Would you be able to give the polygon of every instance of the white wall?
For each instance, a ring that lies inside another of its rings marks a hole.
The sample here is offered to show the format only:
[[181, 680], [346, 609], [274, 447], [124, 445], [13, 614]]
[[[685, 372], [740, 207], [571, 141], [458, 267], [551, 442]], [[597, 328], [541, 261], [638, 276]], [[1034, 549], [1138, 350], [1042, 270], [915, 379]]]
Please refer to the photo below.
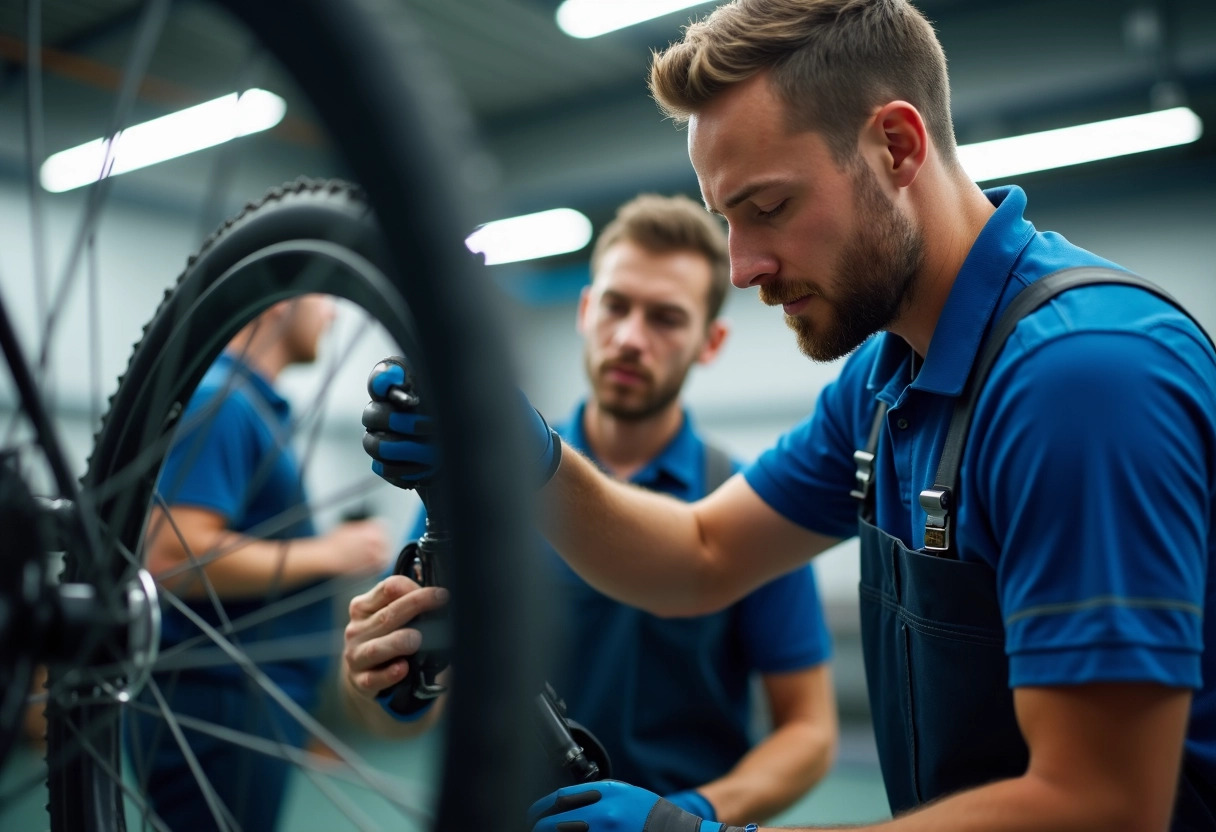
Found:
[[[107, 204], [92, 253], [96, 268], [80, 270], [53, 334], [48, 371], [34, 373], [54, 410], [74, 473], [82, 475], [95, 430], [143, 328], [200, 243], [193, 218], [154, 206], [116, 199]], [[326, 340], [316, 366], [286, 370], [280, 384], [295, 404], [300, 417], [314, 410], [318, 384], [337, 355], [351, 353], [323, 401], [322, 428], [307, 472], [321, 525], [333, 524], [350, 505], [337, 505], [335, 496], [357, 488], [359, 482], [370, 488], [364, 501], [386, 516], [394, 540], [401, 538], [416, 508], [417, 499], [388, 486], [371, 475], [362, 451], [360, 415], [367, 398], [365, 381], [372, 364], [389, 353], [398, 352], [382, 330], [357, 309], [342, 304], [336, 324]], [[0, 180], [0, 289], [29, 360], [33, 363], [42, 347], [43, 324], [37, 314], [28, 206], [24, 191], [11, 181]], [[79, 195], [46, 196], [47, 283], [58, 287], [83, 207]], [[16, 394], [7, 371], [0, 373], [0, 422], [6, 429]], [[97, 316], [89, 314], [91, 272], [96, 278]], [[117, 414], [117, 419], [138, 418], [139, 414]]]
[[[97, 250], [101, 332], [94, 348], [79, 286], [56, 338], [50, 374], [74, 461], [82, 470], [91, 435], [92, 366], [101, 368], [99, 394], [106, 397], [126, 364], [132, 344], [197, 243], [193, 221], [181, 215], [117, 200], [107, 210]], [[1076, 242], [1150, 277], [1180, 298], [1211, 331], [1216, 329], [1216, 190], [1206, 181], [1172, 181], [1088, 199], [1083, 188], [1029, 185], [1029, 217], [1042, 229], [1058, 230]], [[813, 364], [801, 356], [779, 315], [746, 292], [732, 292], [724, 313], [734, 328], [728, 345], [714, 367], [695, 369], [686, 396], [702, 429], [739, 456], [750, 459], [811, 410], [818, 392], [837, 368]], [[318, 501], [368, 476], [359, 442], [367, 369], [383, 355], [395, 351], [381, 333], [366, 333], [368, 326], [354, 310], [345, 308], [316, 368], [288, 370], [282, 382], [302, 412], [309, 408], [312, 386], [328, 361], [362, 332], [326, 403], [323, 431], [309, 472]], [[574, 327], [574, 305], [507, 307], [524, 388], [543, 412], [556, 419], [564, 415], [583, 391], [581, 344]], [[0, 287], [31, 353], [38, 328], [35, 320], [24, 195], [14, 183], [0, 181]], [[79, 200], [61, 197], [48, 201], [47, 249], [53, 253], [51, 274], [58, 280], [66, 244], [78, 220]], [[847, 545], [816, 562], [827, 595], [843, 602], [854, 597], [856, 561]], [[394, 536], [402, 532], [417, 505], [413, 498], [377, 484], [367, 499], [389, 517]], [[12, 403], [10, 381], [0, 378], [0, 403]], [[321, 510], [322, 524], [334, 521], [340, 509]]]

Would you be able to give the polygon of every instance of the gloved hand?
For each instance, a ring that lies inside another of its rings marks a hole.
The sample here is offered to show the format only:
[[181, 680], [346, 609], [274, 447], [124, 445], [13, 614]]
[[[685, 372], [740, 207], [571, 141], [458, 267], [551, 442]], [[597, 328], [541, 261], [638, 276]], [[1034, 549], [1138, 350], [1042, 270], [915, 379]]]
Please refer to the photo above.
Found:
[[739, 827], [729, 827], [712, 820], [704, 820], [649, 791], [619, 781], [603, 780], [563, 788], [539, 800], [530, 807], [528, 817], [533, 832], [687, 832], [745, 832]]
[[710, 802], [699, 792], [693, 789], [689, 789], [664, 796], [665, 800], [692, 814], [707, 820], [717, 820], [716, 811]]
[[364, 449], [373, 459], [372, 470], [393, 485], [404, 488], [413, 488], [427, 484], [438, 469], [438, 449], [434, 442], [432, 420], [422, 410], [412, 374], [402, 357], [391, 356], [374, 365], [367, 382], [368, 392], [372, 399], [363, 411], [362, 422], [366, 430], [362, 443]]
[[[440, 462], [431, 419], [424, 411], [412, 375], [403, 358], [392, 356], [376, 364], [368, 378], [368, 392], [372, 399], [364, 410], [362, 420], [367, 431], [363, 439], [364, 450], [373, 459], [372, 470], [387, 481], [401, 488], [414, 488], [427, 485], [438, 471]], [[561, 442], [557, 435], [519, 391], [519, 406], [523, 409], [526, 438], [535, 455], [540, 485], [546, 483], [557, 469], [561, 456]]]

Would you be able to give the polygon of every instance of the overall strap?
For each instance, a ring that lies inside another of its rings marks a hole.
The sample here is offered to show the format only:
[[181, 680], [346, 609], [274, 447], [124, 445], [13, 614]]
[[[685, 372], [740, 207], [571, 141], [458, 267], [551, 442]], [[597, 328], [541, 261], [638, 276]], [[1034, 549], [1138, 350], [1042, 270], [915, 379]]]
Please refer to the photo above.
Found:
[[731, 476], [733, 469], [733, 464], [729, 455], [726, 451], [706, 441], [704, 447], [704, 477], [706, 494], [713, 492]]
[[1077, 267], [1058, 271], [1044, 277], [1022, 290], [1014, 299], [998, 321], [975, 365], [964, 389], [955, 407], [933, 485], [919, 494], [919, 502], [927, 514], [924, 553], [956, 558], [955, 542], [951, 533], [951, 515], [963, 449], [980, 390], [1007, 339], [1022, 318], [1058, 294], [1078, 286], [1100, 284], [1121, 284], [1143, 289], [1163, 299], [1191, 318], [1216, 350], [1216, 343], [1197, 321], [1166, 291], [1145, 279], [1131, 273], [1100, 267]]
[[860, 501], [863, 513], [870, 507], [872, 487], [874, 461], [881, 432], [888, 406], [886, 402], [878, 400], [865, 448], [854, 452], [853, 457], [856, 467], [855, 476], [856, 484], [850, 495]]

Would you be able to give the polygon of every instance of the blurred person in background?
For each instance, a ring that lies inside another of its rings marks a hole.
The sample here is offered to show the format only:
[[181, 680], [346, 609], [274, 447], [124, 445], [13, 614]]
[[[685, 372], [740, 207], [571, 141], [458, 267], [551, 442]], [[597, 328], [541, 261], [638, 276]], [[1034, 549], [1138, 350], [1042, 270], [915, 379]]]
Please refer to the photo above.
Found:
[[[244, 617], [268, 612], [266, 620], [225, 636], [255, 657], [260, 669], [294, 701], [308, 711], [316, 705], [331, 662], [328, 651], [335, 614], [332, 593], [321, 592], [301, 606], [292, 603], [295, 596], [339, 576], [375, 575], [384, 569], [390, 555], [385, 531], [377, 520], [343, 522], [325, 535], [317, 535], [295, 450], [291, 406], [274, 384], [285, 367], [314, 363], [322, 337], [335, 317], [335, 303], [326, 295], [307, 295], [276, 304], [246, 326], [230, 343], [206, 374], [187, 406], [158, 481], [159, 506], [151, 513], [147, 538], [147, 566], [166, 592], [173, 593], [209, 625], [225, 633], [225, 619], [238, 626]], [[157, 673], [153, 679], [172, 712], [301, 749], [309, 741], [308, 732], [232, 661], [223, 657], [214, 665]], [[142, 699], [153, 711], [131, 710], [124, 735], [137, 777], [148, 777], [146, 792], [156, 813], [173, 830], [218, 829], [204, 793], [152, 697], [145, 693]], [[185, 738], [229, 819], [245, 830], [274, 830], [291, 766], [285, 761], [183, 727]], [[162, 651], [199, 636], [203, 630], [175, 607], [163, 602]], [[294, 645], [297, 657], [275, 658]]]

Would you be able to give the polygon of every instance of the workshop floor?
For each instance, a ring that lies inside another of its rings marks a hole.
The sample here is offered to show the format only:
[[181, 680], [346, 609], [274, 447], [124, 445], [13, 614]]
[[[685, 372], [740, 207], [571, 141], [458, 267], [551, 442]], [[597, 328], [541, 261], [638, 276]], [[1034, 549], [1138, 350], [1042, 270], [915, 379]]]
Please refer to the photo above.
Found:
[[[867, 822], [889, 817], [868, 727], [844, 728], [840, 759], [834, 769], [817, 788], [772, 822], [779, 825]], [[359, 818], [358, 823], [335, 804], [319, 785], [298, 774], [289, 791], [280, 832], [339, 832], [346, 829], [401, 830], [424, 829], [363, 788], [338, 783], [336, 791], [347, 798], [345, 809]], [[45, 791], [39, 776], [43, 769], [41, 754], [29, 746], [18, 746], [0, 776], [0, 829], [6, 832], [37, 832], [48, 829]], [[407, 742], [372, 739], [349, 733], [344, 737], [371, 765], [383, 771], [392, 771], [403, 780], [406, 788], [429, 788], [438, 733]], [[133, 831], [141, 828], [136, 815], [129, 815], [129, 826]]]

